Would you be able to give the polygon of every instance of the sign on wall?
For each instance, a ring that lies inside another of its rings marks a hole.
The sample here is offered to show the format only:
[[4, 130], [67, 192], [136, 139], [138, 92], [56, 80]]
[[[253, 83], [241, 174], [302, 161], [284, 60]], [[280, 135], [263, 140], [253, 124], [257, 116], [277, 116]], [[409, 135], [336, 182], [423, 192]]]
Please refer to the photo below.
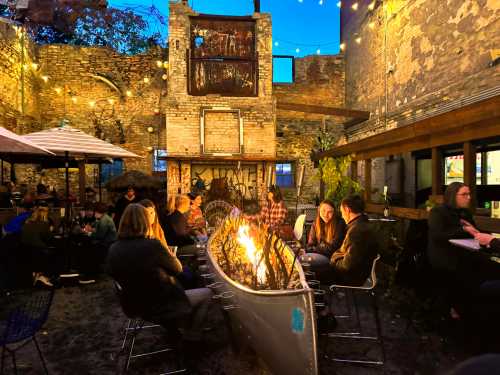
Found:
[[227, 96], [257, 96], [257, 63], [255, 43], [255, 21], [247, 17], [240, 18], [217, 16], [200, 16], [191, 18], [191, 31], [188, 86], [190, 95], [221, 94]]

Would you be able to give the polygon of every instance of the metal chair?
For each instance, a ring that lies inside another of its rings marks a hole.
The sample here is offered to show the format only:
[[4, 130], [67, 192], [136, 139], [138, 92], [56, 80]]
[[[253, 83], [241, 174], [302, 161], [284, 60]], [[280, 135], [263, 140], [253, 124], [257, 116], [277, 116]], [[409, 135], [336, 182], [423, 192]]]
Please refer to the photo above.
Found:
[[[336, 316], [336, 318], [352, 318], [352, 315], [347, 298], [350, 294], [352, 301], [356, 326], [359, 331], [327, 333], [328, 338], [334, 338], [358, 340], [369, 340], [378, 342], [381, 350], [381, 360], [352, 359], [348, 358], [332, 358], [334, 362], [374, 365], [383, 365], [385, 360], [385, 354], [379, 316], [379, 311], [375, 292], [375, 288], [377, 284], [376, 267], [377, 264], [380, 259], [380, 255], [377, 255], [372, 264], [371, 274], [370, 275], [362, 286], [353, 286], [334, 284], [328, 288], [334, 293], [339, 290], [346, 290], [346, 303], [349, 313], [343, 316]], [[358, 305], [354, 293], [357, 291], [362, 291], [370, 295], [376, 328], [376, 335], [372, 336], [364, 335], [360, 322]]]
[[[127, 345], [127, 339], [130, 339], [124, 371], [126, 373], [130, 366], [131, 359], [155, 355], [161, 353], [173, 351], [174, 349], [170, 347], [167, 347], [149, 352], [134, 354], [134, 348], [137, 336], [142, 330], [151, 329], [162, 327], [158, 324], [150, 323], [139, 317], [129, 316], [124, 312], [128, 319], [124, 331], [124, 336], [121, 348], [121, 352], [124, 352]], [[115, 290], [121, 302], [121, 298], [123, 293], [123, 289], [117, 281], [114, 281], [115, 286]], [[184, 368], [182, 369], [165, 372], [159, 375], [169, 375], [183, 373], [188, 370]]]
[[36, 335], [43, 326], [47, 320], [54, 294], [54, 288], [48, 291], [35, 292], [23, 303], [12, 309], [8, 314], [5, 320], [0, 321], [0, 346], [2, 350], [0, 370], [0, 374], [4, 374], [4, 362], [7, 353], [11, 356], [14, 372], [17, 375], [16, 351], [22, 348], [33, 340], [45, 373], [49, 375], [45, 360], [39, 346]]
[[303, 246], [303, 240], [302, 242], [303, 237], [304, 227], [306, 216], [305, 214], [300, 214], [297, 218], [294, 225], [293, 234], [294, 239], [286, 242], [289, 246], [293, 249], [298, 246]]

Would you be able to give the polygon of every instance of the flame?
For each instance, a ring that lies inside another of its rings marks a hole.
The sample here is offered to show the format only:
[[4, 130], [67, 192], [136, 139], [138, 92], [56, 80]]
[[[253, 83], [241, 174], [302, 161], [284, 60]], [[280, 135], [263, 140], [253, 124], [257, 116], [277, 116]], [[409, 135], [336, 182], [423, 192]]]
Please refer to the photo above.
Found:
[[261, 283], [266, 283], [266, 268], [264, 263], [259, 261], [262, 256], [262, 251], [258, 251], [252, 239], [249, 234], [249, 225], [241, 225], [238, 230], [238, 235], [237, 239], [240, 244], [245, 248], [247, 257], [251, 261], [253, 265], [254, 271], [257, 275], [257, 280]]

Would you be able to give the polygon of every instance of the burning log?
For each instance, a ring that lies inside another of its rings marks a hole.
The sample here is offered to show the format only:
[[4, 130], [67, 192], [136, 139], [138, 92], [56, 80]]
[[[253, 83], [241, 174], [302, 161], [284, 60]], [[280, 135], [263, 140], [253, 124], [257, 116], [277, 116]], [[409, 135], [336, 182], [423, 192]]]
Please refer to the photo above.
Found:
[[279, 290], [300, 287], [299, 274], [293, 264], [293, 254], [276, 234], [268, 232], [262, 224], [253, 224], [241, 217], [231, 217], [222, 224], [211, 238], [211, 246], [212, 252], [224, 273], [234, 280], [254, 290]]

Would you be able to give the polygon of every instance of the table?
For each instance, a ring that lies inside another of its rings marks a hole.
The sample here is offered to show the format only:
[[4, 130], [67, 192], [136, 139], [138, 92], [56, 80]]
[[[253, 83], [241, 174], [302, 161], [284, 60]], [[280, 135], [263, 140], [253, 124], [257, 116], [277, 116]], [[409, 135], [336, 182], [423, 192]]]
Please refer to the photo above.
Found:
[[481, 247], [479, 243], [474, 239], [450, 239], [449, 242], [456, 246], [458, 246], [464, 248], [468, 250], [476, 251], [480, 250]]

